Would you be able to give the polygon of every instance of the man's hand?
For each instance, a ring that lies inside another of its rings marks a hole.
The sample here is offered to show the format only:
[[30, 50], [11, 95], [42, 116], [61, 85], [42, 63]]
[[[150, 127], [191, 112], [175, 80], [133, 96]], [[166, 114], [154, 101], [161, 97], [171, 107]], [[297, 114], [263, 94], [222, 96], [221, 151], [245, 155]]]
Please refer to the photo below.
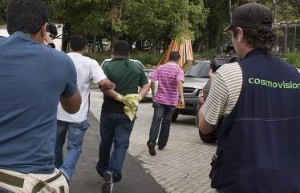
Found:
[[182, 109], [185, 108], [185, 102], [183, 97], [180, 97], [178, 102], [177, 107], [178, 108]]
[[113, 99], [121, 103], [123, 103], [123, 100], [124, 96], [118, 93], [116, 97]]
[[55, 43], [54, 45], [53, 41], [48, 32], [47, 32], [45, 37], [44, 42], [45, 45], [49, 45], [53, 48], [55, 48]]

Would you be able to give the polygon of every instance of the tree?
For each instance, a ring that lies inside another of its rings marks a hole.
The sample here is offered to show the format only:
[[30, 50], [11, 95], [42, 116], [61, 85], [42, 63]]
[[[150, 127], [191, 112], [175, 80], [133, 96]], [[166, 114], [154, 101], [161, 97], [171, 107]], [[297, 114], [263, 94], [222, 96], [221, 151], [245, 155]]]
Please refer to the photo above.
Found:
[[126, 16], [128, 25], [129, 38], [141, 43], [146, 43], [153, 50], [160, 51], [161, 47], [161, 44], [168, 45], [171, 39], [177, 39], [188, 34], [192, 39], [196, 35], [200, 34], [199, 26], [204, 26], [208, 12], [205, 8], [202, 0], [196, 0], [192, 1], [186, 0], [164, 0], [166, 1], [154, 0], [150, 1], [144, 0], [135, 1], [131, 1], [128, 7]]
[[8, 0], [1, 0], [0, 3], [0, 25], [4, 24], [6, 19], [6, 9], [8, 2]]

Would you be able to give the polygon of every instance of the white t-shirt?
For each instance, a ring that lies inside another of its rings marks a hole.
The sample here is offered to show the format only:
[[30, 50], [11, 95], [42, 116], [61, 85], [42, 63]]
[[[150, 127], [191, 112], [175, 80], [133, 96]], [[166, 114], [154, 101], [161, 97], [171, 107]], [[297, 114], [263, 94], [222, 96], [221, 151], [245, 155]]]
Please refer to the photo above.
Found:
[[72, 60], [74, 63], [77, 73], [77, 82], [78, 88], [82, 98], [82, 102], [80, 108], [78, 112], [74, 114], [70, 114], [64, 111], [60, 103], [59, 104], [58, 106], [57, 119], [63, 121], [70, 122], [74, 122], [78, 123], [87, 120], [88, 109], [89, 101], [90, 85], [91, 81], [92, 81], [97, 84], [102, 80], [107, 78], [106, 77], [106, 76], [96, 60], [90, 58], [74, 52], [72, 52], [67, 54]]

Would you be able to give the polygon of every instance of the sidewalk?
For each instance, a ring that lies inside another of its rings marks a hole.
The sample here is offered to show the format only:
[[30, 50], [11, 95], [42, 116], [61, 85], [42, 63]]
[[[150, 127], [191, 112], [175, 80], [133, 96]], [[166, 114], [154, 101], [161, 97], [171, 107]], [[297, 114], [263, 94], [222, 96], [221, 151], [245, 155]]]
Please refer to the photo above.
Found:
[[[150, 103], [141, 103], [137, 115], [138, 119], [136, 121], [130, 140], [130, 144], [128, 153], [140, 161], [140, 164], [146, 172], [150, 173], [157, 182], [169, 193], [214, 193], [215, 191], [210, 188], [210, 180], [208, 176], [210, 169], [210, 162], [213, 154], [217, 146], [205, 144], [200, 140], [197, 128], [193, 124], [193, 117], [181, 119], [177, 122], [172, 124], [170, 134], [168, 145], [165, 149], [160, 151], [158, 149], [156, 156], [150, 156], [146, 145], [148, 137], [150, 125], [152, 120], [153, 110]], [[91, 111], [97, 119], [99, 119], [102, 102], [102, 93], [97, 89], [92, 89], [91, 94]]]

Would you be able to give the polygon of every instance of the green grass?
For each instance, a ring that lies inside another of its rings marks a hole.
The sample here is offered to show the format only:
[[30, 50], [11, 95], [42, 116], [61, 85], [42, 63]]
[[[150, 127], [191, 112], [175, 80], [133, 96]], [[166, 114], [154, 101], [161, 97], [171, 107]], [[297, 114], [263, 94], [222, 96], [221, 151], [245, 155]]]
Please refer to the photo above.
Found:
[[292, 53], [285, 55], [286, 61], [291, 64], [297, 68], [300, 68], [300, 52], [294, 52], [296, 53]]

